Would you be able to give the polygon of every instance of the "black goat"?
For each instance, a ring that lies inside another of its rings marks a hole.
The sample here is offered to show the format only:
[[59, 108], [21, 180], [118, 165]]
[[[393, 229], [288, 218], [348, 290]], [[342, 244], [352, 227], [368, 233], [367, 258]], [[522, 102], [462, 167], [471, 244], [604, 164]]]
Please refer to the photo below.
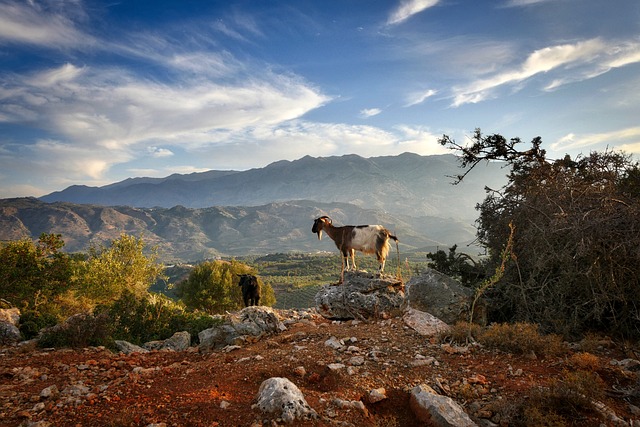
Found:
[[242, 294], [245, 307], [255, 305], [255, 306], [259, 305], [260, 295], [260, 285], [255, 275], [247, 274], [243, 274], [238, 276], [240, 277], [239, 285], [242, 289]]

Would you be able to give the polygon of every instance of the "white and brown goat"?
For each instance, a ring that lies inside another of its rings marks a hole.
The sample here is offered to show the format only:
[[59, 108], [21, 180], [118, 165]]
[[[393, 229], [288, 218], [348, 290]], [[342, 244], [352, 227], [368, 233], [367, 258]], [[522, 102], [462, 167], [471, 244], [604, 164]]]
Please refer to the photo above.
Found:
[[327, 216], [323, 216], [315, 220], [312, 229], [312, 233], [317, 233], [318, 239], [322, 239], [322, 233], [325, 232], [335, 243], [341, 254], [342, 262], [341, 283], [344, 279], [345, 263], [347, 271], [350, 269], [349, 260], [350, 258], [353, 270], [357, 269], [355, 261], [355, 250], [359, 251], [365, 254], [375, 254], [379, 264], [379, 273], [383, 274], [386, 259], [388, 255], [390, 247], [389, 240], [392, 239], [398, 243], [398, 238], [390, 233], [387, 229], [380, 225], [341, 226], [339, 227], [333, 226], [331, 218]]

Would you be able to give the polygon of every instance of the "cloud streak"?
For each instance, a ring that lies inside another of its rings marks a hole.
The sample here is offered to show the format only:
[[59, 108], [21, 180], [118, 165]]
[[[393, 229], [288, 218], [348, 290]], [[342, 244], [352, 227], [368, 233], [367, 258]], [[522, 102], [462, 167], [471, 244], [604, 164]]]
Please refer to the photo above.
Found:
[[0, 43], [21, 43], [58, 49], [64, 48], [85, 46], [94, 43], [94, 38], [77, 29], [74, 22], [62, 13], [44, 11], [33, 3], [0, 3]]
[[407, 20], [413, 16], [425, 10], [438, 4], [440, 0], [403, 0], [399, 6], [391, 13], [387, 21], [387, 25], [397, 25]]
[[630, 42], [618, 44], [614, 43], [608, 43], [599, 38], [595, 38], [571, 44], [556, 45], [537, 50], [530, 54], [519, 67], [497, 73], [490, 77], [477, 80], [463, 86], [454, 87], [452, 106], [457, 107], [465, 104], [481, 102], [494, 96], [496, 90], [502, 86], [512, 86], [540, 74], [545, 74], [560, 69], [570, 70], [571, 77], [564, 76], [555, 79], [546, 86], [546, 90], [552, 90], [570, 82], [586, 80], [595, 77], [615, 68], [634, 63], [640, 62], [640, 42]]

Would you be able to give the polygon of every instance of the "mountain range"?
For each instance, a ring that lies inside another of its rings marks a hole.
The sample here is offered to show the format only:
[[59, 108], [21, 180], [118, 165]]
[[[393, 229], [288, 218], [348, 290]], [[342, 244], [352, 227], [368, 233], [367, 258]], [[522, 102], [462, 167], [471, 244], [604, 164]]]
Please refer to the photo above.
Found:
[[505, 171], [500, 164], [479, 165], [460, 185], [451, 185], [452, 177], [460, 173], [457, 158], [451, 155], [427, 156], [406, 153], [398, 156], [365, 158], [355, 155], [320, 158], [306, 157], [293, 161], [280, 161], [261, 168], [244, 171], [212, 171], [183, 175], [177, 174], [162, 178], [133, 178], [101, 187], [74, 186], [42, 197], [0, 200], [0, 240], [36, 238], [43, 232], [61, 233], [68, 251], [86, 251], [91, 244], [100, 244], [116, 238], [122, 233], [142, 235], [147, 243], [158, 247], [162, 259], [166, 261], [194, 260], [223, 255], [231, 256], [294, 251], [337, 251], [328, 237], [319, 242], [311, 230], [313, 219], [328, 214], [336, 225], [381, 223], [399, 236], [401, 251], [414, 251], [444, 245], [467, 243], [475, 238], [474, 220], [478, 216], [474, 206], [484, 199], [484, 187], [499, 188], [506, 182]]

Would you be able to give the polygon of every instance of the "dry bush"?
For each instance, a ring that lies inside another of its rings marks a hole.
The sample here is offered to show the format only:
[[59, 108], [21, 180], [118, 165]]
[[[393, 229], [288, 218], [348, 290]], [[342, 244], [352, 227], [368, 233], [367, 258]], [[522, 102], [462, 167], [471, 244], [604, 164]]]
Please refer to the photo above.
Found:
[[593, 402], [602, 398], [605, 391], [605, 384], [597, 374], [585, 371], [577, 371], [573, 372], [565, 372], [561, 378], [553, 381], [549, 387], [536, 389], [531, 394], [529, 399], [521, 402], [519, 413], [514, 421], [516, 425], [556, 426], [558, 427], [572, 425], [568, 420], [575, 420], [595, 412]]
[[496, 348], [508, 352], [518, 354], [529, 354], [532, 352], [537, 355], [552, 356], [562, 355], [568, 351], [566, 346], [560, 336], [554, 334], [542, 335], [539, 331], [538, 325], [529, 323], [515, 323], [513, 324], [504, 323], [500, 324], [493, 324], [487, 328], [479, 335], [478, 340], [481, 344], [491, 348]]
[[574, 354], [570, 357], [568, 363], [572, 366], [577, 369], [595, 372], [599, 369], [600, 365], [600, 359], [596, 356], [590, 353], [586, 352], [580, 352]]
[[439, 342], [444, 343], [449, 343], [462, 345], [467, 344], [471, 341], [477, 341], [483, 330], [483, 326], [476, 324], [463, 321], [459, 321], [449, 328], [439, 334], [438, 337]]

